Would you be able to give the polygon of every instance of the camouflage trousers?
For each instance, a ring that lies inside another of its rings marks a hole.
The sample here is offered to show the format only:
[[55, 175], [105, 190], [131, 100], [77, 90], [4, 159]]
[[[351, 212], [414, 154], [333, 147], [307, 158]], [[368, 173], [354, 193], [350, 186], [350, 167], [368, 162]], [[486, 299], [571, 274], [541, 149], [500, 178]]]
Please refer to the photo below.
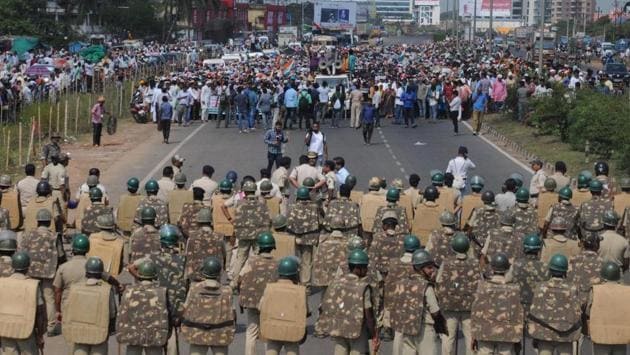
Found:
[[163, 353], [163, 347], [157, 346], [145, 347], [141, 346], [129, 345], [126, 349], [126, 355], [162, 355]]
[[228, 353], [228, 347], [226, 346], [213, 346], [197, 345], [191, 344], [190, 347], [189, 355], [205, 355], [207, 354], [209, 349], [211, 349], [213, 355], [227, 355]]
[[260, 312], [256, 309], [246, 308], [247, 323], [245, 343], [245, 355], [256, 355], [256, 340], [258, 339], [260, 330], [259, 326], [260, 322]]
[[4, 355], [38, 355], [39, 353], [35, 336], [32, 333], [31, 336], [25, 339], [20, 339], [0, 338], [1, 348], [0, 353]]
[[284, 348], [286, 355], [299, 355], [299, 344], [297, 343], [286, 342], [274, 341], [267, 341], [265, 355], [280, 355], [282, 349]]
[[514, 355], [514, 343], [504, 342], [498, 342], [478, 341], [478, 348], [477, 355]]
[[98, 345], [78, 344], [72, 344], [72, 350], [71, 355], [108, 355], [108, 342], [106, 341]]
[[[473, 354], [472, 347], [471, 325], [470, 312], [453, 312], [445, 311], [444, 315], [448, 332], [448, 335], [442, 335], [442, 354], [447, 355], [456, 355], [456, 350], [457, 332], [459, 326], [462, 331], [465, 339], [465, 350], [464, 354]], [[461, 353], [460, 349], [457, 353]]]
[[[573, 344], [570, 342], [560, 342], [546, 341], [538, 340], [538, 355], [555, 355], [553, 354], [562, 355], [573, 355]], [[593, 353], [598, 355], [600, 353]]]
[[611, 345], [597, 344], [593, 344], [593, 354], [602, 355], [625, 355], [626, 353], [626, 345]]
[[401, 355], [436, 355], [440, 354], [439, 347], [440, 347], [439, 338], [432, 325], [423, 324], [423, 325], [418, 335], [411, 335], [403, 334], [402, 341]]

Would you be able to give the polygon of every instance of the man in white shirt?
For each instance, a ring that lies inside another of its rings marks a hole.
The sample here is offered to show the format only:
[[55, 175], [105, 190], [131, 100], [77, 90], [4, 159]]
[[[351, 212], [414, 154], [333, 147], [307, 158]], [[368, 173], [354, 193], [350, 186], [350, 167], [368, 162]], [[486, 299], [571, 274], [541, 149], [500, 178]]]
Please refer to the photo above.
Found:
[[395, 113], [394, 124], [402, 124], [403, 112], [403, 102], [401, 98], [404, 92], [404, 90], [402, 86], [397, 84], [395, 102]]
[[211, 82], [207, 81], [205, 86], [201, 89], [201, 120], [202, 122], [206, 122], [208, 121], [209, 109], [210, 102], [212, 94]]
[[176, 186], [173, 180], [174, 174], [172, 166], [165, 166], [163, 170], [162, 178], [157, 181], [159, 189], [157, 196], [162, 202], [168, 203], [168, 196], [171, 191], [175, 190]]
[[316, 113], [316, 121], [321, 121], [325, 116], [328, 106], [330, 89], [328, 87], [328, 83], [325, 81], [323, 81], [322, 85], [316, 89], [319, 94], [319, 98], [318, 107]]
[[211, 178], [214, 173], [214, 168], [209, 165], [205, 165], [202, 169], [203, 176], [195, 181], [194, 180], [190, 187], [191, 192], [193, 188], [196, 187], [202, 188], [205, 192], [204, 197], [204, 202], [208, 204], [211, 202], [211, 198], [213, 194], [218, 187], [218, 184], [213, 180]]
[[469, 169], [475, 169], [476, 165], [468, 157], [468, 151], [466, 146], [460, 146], [458, 150], [458, 155], [454, 158], [449, 161], [446, 171], [446, 173], [452, 173], [456, 180], [458, 176], [462, 179], [464, 183], [464, 187], [458, 190], [463, 194], [466, 189], [467, 183], [467, 174]]
[[311, 127], [311, 130], [307, 134], [305, 138], [305, 143], [308, 147], [308, 152], [313, 152], [317, 153], [317, 165], [318, 167], [322, 165], [324, 160], [327, 159], [328, 152], [327, 151], [327, 146], [326, 137], [320, 130], [320, 126], [319, 122], [314, 122]]
[[30, 163], [25, 165], [25, 173], [26, 177], [19, 181], [16, 186], [20, 199], [23, 214], [31, 199], [36, 196], [36, 188], [40, 180], [34, 177], [35, 173], [35, 166]]
[[543, 165], [542, 160], [536, 159], [531, 162], [531, 167], [535, 173], [531, 180], [529, 190], [530, 194], [532, 198], [537, 198], [540, 192], [544, 187], [544, 183], [547, 177], [543, 169], [542, 170]]

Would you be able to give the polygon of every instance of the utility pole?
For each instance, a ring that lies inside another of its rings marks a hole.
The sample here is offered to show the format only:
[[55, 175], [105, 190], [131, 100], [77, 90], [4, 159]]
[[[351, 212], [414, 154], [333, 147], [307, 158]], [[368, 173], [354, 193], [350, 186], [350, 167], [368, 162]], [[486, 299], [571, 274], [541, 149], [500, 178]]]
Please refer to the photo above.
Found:
[[457, 16], [453, 19], [455, 19], [455, 28], [456, 46], [458, 53], [460, 49], [459, 32], [459, 0], [455, 0], [455, 7], [454, 12]]
[[474, 0], [473, 19], [473, 25], [472, 36], [472, 40], [474, 41], [476, 33], [476, 28], [477, 10], [477, 0]]
[[541, 0], [540, 17], [540, 27], [539, 32], [540, 30], [539, 45], [539, 75], [542, 76], [543, 70], [543, 50], [544, 34], [545, 12], [545, 0]]
[[[493, 6], [494, 0], [490, 0], [490, 11], [489, 30], [489, 40], [492, 41], [493, 37]], [[492, 46], [492, 43], [490, 43], [490, 46]]]

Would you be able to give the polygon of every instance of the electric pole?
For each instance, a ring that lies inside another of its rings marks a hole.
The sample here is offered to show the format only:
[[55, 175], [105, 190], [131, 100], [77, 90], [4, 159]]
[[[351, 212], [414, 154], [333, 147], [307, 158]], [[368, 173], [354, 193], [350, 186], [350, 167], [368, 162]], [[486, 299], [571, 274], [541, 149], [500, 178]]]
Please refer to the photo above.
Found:
[[473, 25], [472, 36], [472, 40], [474, 41], [476, 33], [476, 27], [477, 9], [477, 0], [474, 0], [473, 19]]
[[545, 0], [541, 0], [540, 17], [540, 27], [539, 32], [540, 30], [539, 41], [539, 74], [542, 78], [543, 68], [543, 50], [544, 34], [545, 12]]
[[[490, 10], [489, 29], [489, 40], [492, 41], [493, 37], [493, 6], [494, 0], [490, 0]], [[492, 46], [492, 43], [489, 45]]]

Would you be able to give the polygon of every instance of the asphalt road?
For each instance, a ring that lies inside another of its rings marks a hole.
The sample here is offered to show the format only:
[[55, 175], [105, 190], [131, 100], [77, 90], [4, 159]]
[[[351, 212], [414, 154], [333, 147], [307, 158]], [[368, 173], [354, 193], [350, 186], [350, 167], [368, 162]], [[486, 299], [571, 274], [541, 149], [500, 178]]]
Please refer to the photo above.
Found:
[[[486, 188], [499, 192], [501, 183], [514, 171], [525, 175], [527, 184], [531, 173], [507, 157], [480, 138], [473, 136], [468, 129], [460, 125], [460, 136], [453, 136], [451, 123], [445, 120], [432, 125], [423, 120], [416, 129], [406, 128], [387, 124], [374, 132], [373, 145], [364, 147], [360, 131], [349, 128], [332, 129], [325, 123], [321, 129], [326, 133], [329, 146], [329, 158], [339, 155], [345, 157], [349, 171], [358, 177], [358, 186], [365, 190], [370, 176], [382, 176], [390, 181], [395, 178], [404, 178], [414, 172], [422, 176], [421, 186], [429, 185], [429, 170], [434, 169], [445, 169], [449, 159], [455, 156], [459, 145], [468, 146], [471, 158], [477, 166], [476, 173], [486, 178]], [[266, 166], [266, 147], [263, 142], [263, 131], [259, 130], [246, 134], [239, 134], [235, 127], [216, 129], [212, 122], [204, 125], [196, 124], [190, 127], [173, 127], [171, 144], [161, 144], [161, 134], [155, 131], [138, 143], [140, 147], [110, 167], [101, 167], [103, 171], [102, 181], [108, 189], [113, 205], [117, 204], [118, 196], [124, 192], [127, 179], [133, 175], [145, 181], [149, 177], [160, 178], [162, 166], [169, 165], [171, 156], [176, 153], [186, 158], [183, 170], [188, 177], [189, 182], [201, 175], [201, 165], [211, 164], [216, 170], [214, 179], [218, 181], [231, 169], [236, 170], [240, 178], [249, 174], [258, 178], [259, 170]], [[332, 342], [328, 339], [318, 339], [310, 336], [301, 348], [302, 354], [332, 354]], [[286, 148], [286, 154], [292, 157], [295, 166], [299, 155], [305, 153], [305, 147], [303, 143], [304, 131], [289, 131], [290, 141]], [[236, 339], [230, 347], [231, 354], [242, 354], [244, 350], [244, 333], [247, 319], [239, 313]], [[68, 353], [63, 336], [47, 339], [45, 353], [50, 355]], [[317, 309], [321, 293], [316, 293], [309, 300], [311, 310]], [[109, 354], [118, 354], [118, 345], [111, 337]], [[391, 354], [391, 343], [383, 343], [381, 354]], [[180, 344], [182, 354], [188, 353], [188, 345], [182, 340]], [[312, 335], [314, 319], [310, 318], [308, 332]], [[258, 343], [258, 354], [264, 353], [263, 345]], [[463, 343], [460, 338], [459, 353], [463, 355]], [[130, 282], [129, 276], [123, 276], [123, 282]], [[532, 354], [532, 349], [528, 346], [527, 353]], [[154, 129], [153, 125], [147, 125], [147, 129]]]

